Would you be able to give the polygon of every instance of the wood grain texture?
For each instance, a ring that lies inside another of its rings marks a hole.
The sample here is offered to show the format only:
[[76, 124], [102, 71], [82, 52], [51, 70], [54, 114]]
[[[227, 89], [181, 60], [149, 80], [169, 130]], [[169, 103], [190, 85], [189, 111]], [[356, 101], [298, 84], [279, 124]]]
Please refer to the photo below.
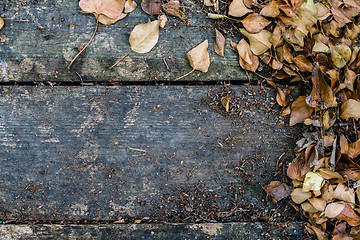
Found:
[[[242, 116], [228, 116], [222, 106], [216, 106], [211, 99], [221, 87], [147, 87], [143, 86], [123, 87], [17, 87], [2, 87], [0, 93], [0, 217], [4, 222], [19, 221], [114, 221], [118, 219], [141, 219], [146, 217], [153, 221], [187, 222], [218, 221], [268, 221], [274, 206], [266, 200], [262, 185], [281, 178], [281, 168], [277, 164], [291, 160], [294, 141], [293, 134], [298, 133], [298, 129], [280, 126], [282, 120], [277, 117], [279, 110], [273, 107], [274, 91], [266, 88], [241, 86], [233, 87], [234, 94], [238, 97]], [[282, 218], [286, 217], [287, 211], [283, 210]], [[294, 216], [288, 216], [290, 221]]]
[[285, 236], [288, 239], [304, 239], [304, 233], [301, 229], [301, 223], [290, 223], [285, 226], [281, 224], [274, 225], [267, 223], [213, 223], [209, 224], [140, 224], [106, 225], [70, 225], [66, 226], [60, 225], [4, 225], [0, 226], [0, 237], [5, 240], [24, 239], [29, 240], [34, 239], [38, 240], [47, 239], [57, 239], [61, 240], [70, 239], [106, 239], [110, 240], [125, 239], [131, 239], [135, 240], [142, 239], [160, 239], [167, 240], [171, 239], [175, 240], [196, 239], [235, 239], [242, 240], [265, 239], [284, 239]]
[[71, 0], [51, 1], [30, 1], [30, 4], [21, 7], [14, 13], [15, 1], [4, 0], [4, 6], [9, 5], [1, 15], [3, 17], [29, 20], [29, 23], [12, 21], [7, 21], [0, 33], [6, 36], [5, 42], [0, 42], [0, 82], [22, 82], [57, 81], [72, 82], [89, 81], [93, 82], [102, 81], [151, 81], [158, 80], [171, 81], [192, 70], [185, 57], [188, 51], [206, 39], [209, 39], [209, 51], [211, 58], [211, 66], [208, 73], [195, 72], [182, 80], [191, 81], [228, 80], [248, 81], [255, 78], [251, 74], [247, 76], [240, 68], [236, 54], [231, 48], [228, 41], [225, 52], [225, 57], [221, 57], [215, 54], [214, 45], [215, 32], [205, 14], [200, 11], [201, 7], [189, 1], [183, 2], [191, 8], [187, 12], [189, 19], [189, 26], [185, 25], [181, 20], [170, 17], [167, 30], [161, 29], [159, 41], [152, 51], [146, 54], [131, 53], [115, 68], [111, 70], [109, 68], [116, 60], [130, 50], [128, 41], [131, 30], [138, 24], [147, 22], [149, 17], [139, 7], [124, 19], [113, 25], [109, 26], [100, 25], [98, 32], [93, 41], [86, 51], [86, 55], [78, 58], [70, 71], [65, 68], [78, 51], [73, 49], [80, 44], [85, 45], [89, 40], [95, 28], [96, 20], [94, 16], [79, 12], [78, 1]]

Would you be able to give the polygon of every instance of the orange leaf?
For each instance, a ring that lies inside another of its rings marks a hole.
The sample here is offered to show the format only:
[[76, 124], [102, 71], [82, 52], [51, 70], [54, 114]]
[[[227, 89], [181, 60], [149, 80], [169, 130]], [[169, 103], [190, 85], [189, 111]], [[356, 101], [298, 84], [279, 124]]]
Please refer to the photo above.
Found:
[[253, 13], [249, 15], [244, 19], [241, 22], [245, 28], [249, 33], [258, 33], [271, 23], [271, 22], [264, 18], [260, 15], [257, 13]]
[[290, 121], [289, 125], [292, 126], [298, 123], [299, 123], [303, 122], [306, 118], [310, 117], [313, 111], [313, 108], [307, 105], [305, 96], [300, 96], [292, 103], [291, 107], [292, 111], [290, 117]]

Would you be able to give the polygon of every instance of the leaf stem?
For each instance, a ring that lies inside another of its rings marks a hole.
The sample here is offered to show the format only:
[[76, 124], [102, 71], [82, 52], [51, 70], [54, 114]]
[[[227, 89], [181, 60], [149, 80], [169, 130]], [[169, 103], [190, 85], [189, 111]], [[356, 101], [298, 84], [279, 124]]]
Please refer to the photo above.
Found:
[[99, 18], [97, 15], [97, 21], [95, 30], [92, 36], [89, 41], [81, 50], [73, 59], [70, 63], [67, 68], [70, 69], [71, 65], [73, 64], [80, 54], [84, 52], [85, 50], [90, 44], [95, 36], [96, 33], [98, 28], [99, 22]]
[[4, 20], [10, 21], [23, 22], [30, 22], [30, 20], [21, 20], [9, 18], [1, 18]]
[[132, 49], [129, 51], [114, 63], [110, 68], [111, 69], [119, 64], [127, 55], [133, 51]]
[[179, 77], [173, 80], [176, 81], [182, 79], [182, 78], [187, 76], [196, 70], [194, 69], [192, 69], [192, 70], [185, 74], [180, 77]]

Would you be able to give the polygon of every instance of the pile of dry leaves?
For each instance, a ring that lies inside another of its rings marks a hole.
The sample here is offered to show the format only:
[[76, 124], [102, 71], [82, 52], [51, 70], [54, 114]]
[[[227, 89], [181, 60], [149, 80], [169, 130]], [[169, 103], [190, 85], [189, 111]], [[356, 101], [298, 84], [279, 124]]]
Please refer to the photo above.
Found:
[[[360, 135], [358, 131], [360, 114], [360, 82], [359, 78], [360, 58], [359, 36], [360, 32], [359, 16], [360, 4], [358, 0], [338, 0], [313, 2], [313, 0], [284, 0], [261, 2], [253, 0], [233, 0], [225, 13], [210, 13], [208, 17], [222, 21], [232, 21], [244, 38], [238, 44], [232, 43], [232, 47], [239, 55], [239, 64], [243, 69], [255, 72], [258, 68], [261, 61], [274, 70], [271, 79], [266, 78], [267, 83], [276, 89], [277, 93], [276, 99], [279, 105], [284, 107], [281, 116], [290, 115], [290, 126], [300, 123], [312, 126], [316, 131], [305, 133], [303, 138], [297, 142], [296, 157], [288, 167], [287, 174], [292, 180], [293, 186], [291, 188], [279, 182], [273, 182], [267, 188], [268, 194], [278, 201], [290, 194], [293, 201], [301, 206], [294, 205], [310, 220], [306, 227], [308, 231], [319, 239], [360, 239]], [[290, 82], [303, 81], [309, 90], [288, 104], [289, 87], [279, 88], [272, 79], [290, 79]], [[220, 32], [216, 30], [216, 52], [223, 53], [224, 39]], [[214, 1], [207, 4], [217, 6]]]

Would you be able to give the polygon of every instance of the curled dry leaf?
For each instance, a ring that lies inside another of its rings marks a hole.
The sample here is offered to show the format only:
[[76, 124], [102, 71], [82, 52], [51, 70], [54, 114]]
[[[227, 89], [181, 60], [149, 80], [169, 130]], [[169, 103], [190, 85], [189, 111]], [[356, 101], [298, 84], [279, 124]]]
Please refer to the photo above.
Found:
[[162, 1], [160, 0], [142, 0], [141, 3], [141, 7], [145, 13], [146, 13], [150, 15], [155, 15], [159, 14], [162, 8]]
[[242, 17], [247, 14], [253, 12], [253, 11], [247, 8], [244, 3], [243, 0], [233, 0], [230, 5], [228, 14], [231, 16], [236, 17]]
[[252, 13], [242, 20], [241, 22], [246, 30], [250, 33], [258, 33], [271, 23], [271, 22], [266, 19], [257, 13]]
[[269, 3], [260, 11], [260, 15], [267, 17], [276, 17], [280, 14], [280, 10], [277, 1], [274, 0]]
[[331, 55], [331, 59], [334, 65], [339, 69], [345, 67], [345, 66], [350, 59], [351, 57], [351, 49], [347, 46], [344, 44], [340, 44], [342, 45], [337, 45], [333, 47], [330, 47]]
[[306, 192], [302, 191], [302, 188], [295, 188], [290, 195], [292, 199], [295, 203], [300, 204], [304, 202], [310, 198], [311, 197], [311, 193], [310, 192]]
[[[320, 81], [322, 77], [321, 71], [318, 63], [316, 63], [313, 69], [311, 78], [313, 86], [312, 87], [311, 96], [308, 104], [312, 107], [318, 107], [320, 104], [321, 100], [320, 85]], [[295, 58], [294, 61], [295, 63]]]
[[221, 56], [224, 56], [224, 52], [226, 40], [224, 36], [223, 36], [221, 32], [216, 29], [215, 30], [215, 41], [214, 48], [216, 53]]
[[355, 100], [353, 99], [349, 99], [341, 105], [341, 116], [339, 116], [343, 119], [355, 118], [357, 121], [360, 117], [360, 101]]
[[316, 6], [318, 10], [317, 13], [318, 19], [321, 21], [326, 19], [326, 18], [330, 16], [330, 11], [325, 5], [320, 2], [316, 2], [318, 3], [315, 3], [315, 7]]
[[349, 146], [348, 153], [349, 157], [353, 159], [360, 155], [360, 139], [355, 142], [350, 144]]
[[305, 181], [304, 180], [306, 173], [310, 171], [310, 164], [309, 162], [305, 162], [299, 157], [297, 157], [290, 163], [288, 167], [287, 172], [288, 177], [294, 180], [303, 181]]
[[208, 51], [208, 40], [205, 40], [200, 44], [196, 47], [192, 49], [186, 54], [186, 58], [187, 58], [191, 66], [194, 70], [198, 70], [202, 72], [207, 72], [209, 67], [210, 67], [210, 59]]
[[277, 46], [281, 46], [283, 42], [283, 39], [280, 27], [277, 25], [274, 29], [272, 33], [272, 35], [270, 39], [270, 43], [274, 46], [275, 49]]
[[131, 48], [131, 50], [136, 52], [139, 53], [146, 53], [150, 51], [156, 44], [158, 42], [159, 34], [160, 20], [156, 20], [154, 21], [143, 24], [140, 24], [136, 26], [135, 26], [130, 35], [129, 41]]
[[268, 84], [274, 88], [277, 92], [277, 94], [276, 98], [277, 102], [279, 105], [284, 107], [287, 106], [286, 96], [287, 98], [287, 96], [284, 91], [283, 91], [278, 87], [276, 86], [274, 82], [270, 80], [266, 80]]
[[310, 117], [313, 111], [313, 108], [308, 105], [305, 100], [307, 98], [304, 96], [300, 96], [292, 103], [291, 108], [290, 122], [289, 125], [291, 126], [295, 125], [295, 124], [303, 122], [306, 118]]
[[270, 39], [272, 35], [269, 31], [265, 30], [263, 30], [258, 33], [252, 34], [248, 32], [244, 29], [240, 29], [241, 34], [243, 34], [249, 40], [250, 44], [251, 51], [256, 55], [258, 56], [266, 52], [272, 45], [270, 41]]
[[129, 13], [135, 10], [137, 6], [137, 3], [135, 1], [131, 0], [127, 0], [125, 3], [124, 9], [124, 13]]
[[166, 15], [164, 13], [163, 15], [159, 15], [158, 19], [160, 22], [159, 27], [161, 28], [165, 28], [166, 24], [168, 20]]
[[318, 240], [328, 240], [329, 238], [328, 234], [320, 229], [312, 225], [311, 226], [307, 226], [308, 228], [306, 229], [310, 230], [309, 229], [313, 231], [313, 235], [315, 235], [316, 236]]
[[100, 14], [104, 15], [109, 18], [113, 19], [117, 19], [122, 13], [124, 9], [125, 4], [125, 0], [80, 0], [79, 5], [81, 9], [85, 12], [90, 13], [94, 13], [100, 15]]
[[336, 203], [331, 203], [326, 207], [325, 212], [325, 216], [331, 218], [335, 218], [339, 220], [343, 220], [347, 222], [350, 226], [356, 226], [360, 225], [360, 217], [352, 208], [349, 204], [334, 202]]
[[176, 0], [172, 0], [164, 4], [163, 5], [162, 7], [164, 11], [168, 14], [172, 16], [178, 17], [180, 19], [185, 23], [187, 23], [188, 20], [185, 14], [185, 13], [180, 10], [180, 2]]
[[278, 202], [283, 199], [290, 195], [291, 191], [290, 187], [285, 184], [278, 181], [272, 181], [266, 188], [267, 193], [270, 195], [275, 202]]
[[0, 17], [0, 30], [3, 28], [4, 24], [4, 20]]
[[259, 58], [252, 53], [250, 47], [250, 45], [244, 40], [246, 39], [242, 39], [236, 46], [235, 50], [238, 52], [239, 56], [239, 63], [241, 67], [245, 70], [248, 70], [254, 72], [256, 71], [259, 65]]
[[221, 103], [222, 105], [225, 109], [227, 113], [229, 113], [230, 107], [230, 101], [231, 97], [232, 96], [228, 95], [221, 98]]
[[357, 74], [353, 71], [347, 68], [345, 71], [345, 75], [344, 84], [345, 84], [347, 89], [349, 89], [349, 90], [354, 92], [354, 84], [357, 77]]

